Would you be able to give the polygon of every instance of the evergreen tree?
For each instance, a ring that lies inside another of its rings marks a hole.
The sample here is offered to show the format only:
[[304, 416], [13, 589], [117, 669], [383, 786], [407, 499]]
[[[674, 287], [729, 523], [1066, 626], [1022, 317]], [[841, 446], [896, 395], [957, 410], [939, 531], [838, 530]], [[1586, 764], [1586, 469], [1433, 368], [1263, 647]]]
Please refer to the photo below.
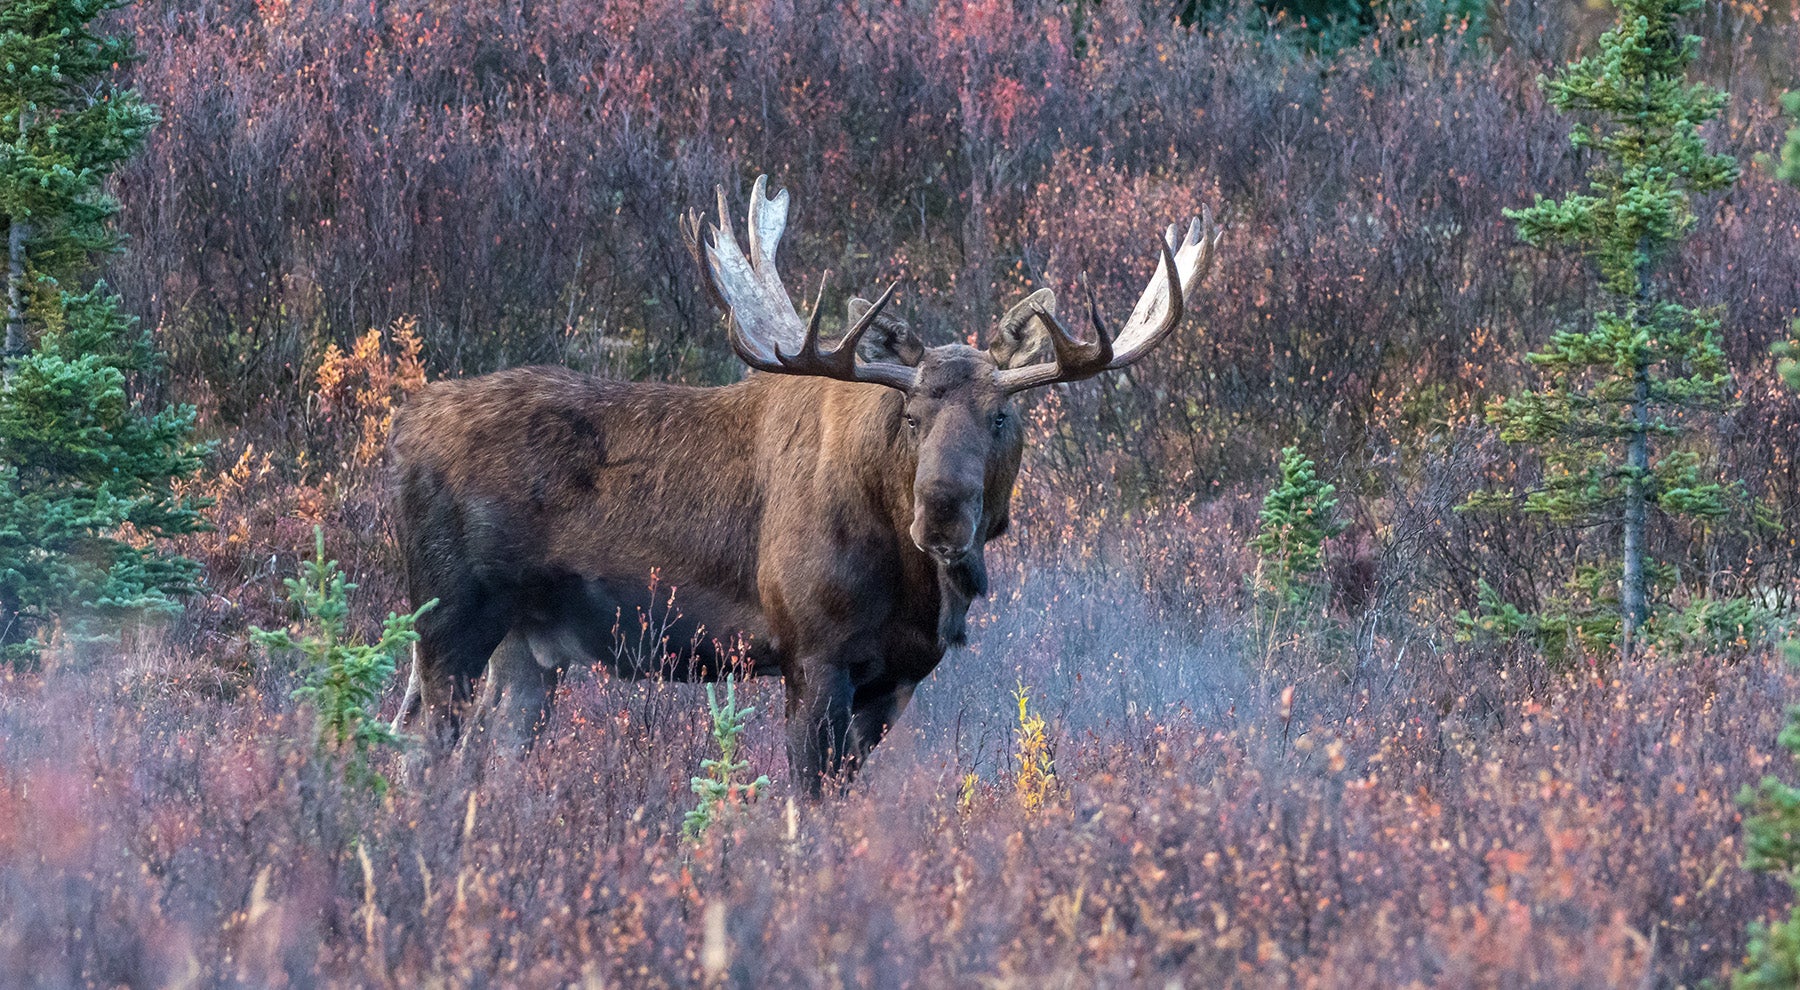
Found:
[[768, 790], [770, 783], [765, 774], [750, 782], [739, 779], [751, 766], [748, 760], [739, 758], [741, 738], [756, 711], [754, 707], [738, 705], [735, 694], [735, 680], [732, 674], [725, 678], [726, 699], [722, 705], [718, 700], [713, 683], [705, 686], [713, 740], [720, 752], [719, 759], [704, 759], [701, 765], [707, 776], [691, 777], [691, 790], [701, 798], [696, 807], [685, 814], [682, 832], [684, 837], [695, 843], [700, 842], [705, 834], [726, 812], [733, 803], [754, 801]]
[[372, 767], [371, 759], [379, 749], [401, 749], [405, 743], [378, 714], [381, 696], [402, 655], [418, 638], [415, 628], [418, 618], [437, 604], [434, 598], [409, 615], [390, 613], [375, 644], [355, 642], [349, 631], [349, 593], [358, 586], [348, 581], [336, 561], [326, 556], [322, 529], [315, 526], [315, 558], [302, 563], [301, 576], [284, 580], [298, 620], [294, 629], [266, 630], [252, 626], [251, 639], [270, 650], [297, 651], [304, 657], [304, 682], [292, 695], [313, 707], [316, 752], [340, 761], [345, 782], [368, 789], [378, 796], [386, 793], [390, 782]]
[[1325, 541], [1342, 532], [1347, 524], [1336, 517], [1336, 487], [1318, 478], [1314, 462], [1291, 445], [1281, 451], [1280, 480], [1265, 498], [1259, 514], [1259, 528], [1250, 545], [1258, 553], [1256, 568], [1249, 578], [1264, 666], [1272, 663], [1280, 646], [1297, 642], [1300, 635], [1316, 630], [1323, 610], [1325, 586], [1321, 580]]
[[1797, 126], [1787, 131], [1785, 143], [1782, 149], [1777, 170], [1777, 177], [1800, 187], [1800, 91], [1787, 93], [1782, 100], [1788, 116], [1796, 118]]
[[[1764, 777], [1755, 790], [1745, 786], [1737, 801], [1751, 813], [1744, 818], [1745, 846], [1744, 868], [1779, 875], [1800, 895], [1800, 790], [1772, 774]], [[1800, 986], [1800, 906], [1770, 924], [1755, 922], [1750, 925], [1745, 967], [1733, 976], [1732, 990], [1759, 990]], [[1778, 743], [1800, 767], [1800, 706], [1790, 705]], [[1789, 661], [1800, 660], [1800, 650], [1789, 644]]]
[[[1723, 488], [1703, 474], [1698, 458], [1673, 442], [1696, 427], [1695, 413], [1722, 410], [1729, 380], [1714, 314], [1668, 301], [1655, 277], [1658, 267], [1696, 224], [1692, 195], [1726, 188], [1738, 177], [1734, 158], [1708, 153], [1697, 129], [1722, 108], [1724, 94], [1685, 78], [1700, 41], [1679, 31], [1678, 18], [1702, 6], [1701, 0], [1618, 0], [1618, 23], [1599, 39], [1597, 51], [1541, 82], [1557, 109], [1584, 117], [1571, 140], [1594, 155], [1587, 192], [1509, 212], [1523, 240], [1536, 246], [1575, 246], [1593, 261], [1609, 304], [1585, 327], [1563, 329], [1528, 359], [1547, 379], [1542, 388], [1498, 402], [1489, 412], [1505, 441], [1535, 446], [1546, 464], [1543, 485], [1524, 494], [1524, 511], [1566, 524], [1618, 533], [1618, 544], [1569, 583], [1580, 599], [1570, 607], [1592, 611], [1611, 605], [1609, 590], [1615, 586], [1621, 647], [1628, 655], [1650, 615], [1650, 586], [1672, 572], [1656, 563], [1645, 543], [1650, 511], [1708, 519], [1724, 514]], [[1494, 504], [1491, 495], [1471, 503]]]
[[0, 651], [14, 660], [32, 654], [55, 625], [80, 638], [104, 635], [125, 620], [174, 609], [175, 598], [191, 590], [198, 570], [191, 561], [158, 553], [152, 541], [200, 529], [199, 505], [172, 492], [172, 482], [197, 471], [201, 450], [191, 442], [193, 411], [183, 407], [152, 412], [133, 398], [134, 386], [161, 369], [147, 336], [103, 283], [88, 284], [99, 257], [121, 246], [111, 222], [119, 208], [103, 187], [109, 174], [139, 150], [157, 118], [154, 109], [110, 78], [132, 55], [128, 40], [96, 34], [89, 22], [121, 4], [116, 0], [9, 0], [0, 10], [0, 215], [6, 223], [8, 252], [4, 382], [0, 382]]
[[[1775, 167], [1777, 177], [1800, 187], [1800, 91], [1787, 93], [1782, 101], [1788, 115], [1796, 119], [1797, 125], [1786, 132], [1786, 140]], [[1795, 320], [1789, 340], [1775, 344], [1773, 352], [1779, 360], [1778, 371], [1789, 387], [1800, 389], [1800, 320]]]
[[1281, 450], [1281, 479], [1265, 498], [1259, 514], [1259, 529], [1251, 544], [1259, 556], [1257, 571], [1253, 577], [1254, 590], [1269, 608], [1294, 608], [1309, 605], [1317, 590], [1313, 580], [1323, 567], [1324, 541], [1341, 533], [1347, 524], [1335, 517], [1335, 486], [1318, 479], [1314, 462], [1292, 446]]

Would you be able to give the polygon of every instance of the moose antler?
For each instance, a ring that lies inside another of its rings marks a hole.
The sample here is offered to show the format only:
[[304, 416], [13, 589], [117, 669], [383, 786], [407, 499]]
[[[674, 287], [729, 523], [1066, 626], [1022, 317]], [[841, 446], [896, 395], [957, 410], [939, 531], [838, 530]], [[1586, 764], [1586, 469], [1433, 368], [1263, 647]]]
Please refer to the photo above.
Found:
[[855, 347], [895, 293], [897, 283], [886, 290], [829, 352], [820, 347], [819, 325], [824, 284], [823, 278], [809, 320], [803, 324], [776, 270], [774, 256], [786, 224], [789, 196], [785, 189], [771, 199], [766, 193], [767, 176], [759, 176], [752, 189], [748, 212], [749, 254], [741, 249], [730, 221], [724, 187], [718, 187], [719, 222], [702, 243], [702, 214], [693, 209], [681, 226], [688, 246], [701, 268], [710, 297], [729, 314], [728, 334], [734, 350], [750, 367], [766, 372], [878, 384], [904, 391], [913, 385], [916, 373], [912, 368], [892, 362], [858, 362]]
[[1066, 381], [1076, 381], [1132, 364], [1151, 350], [1182, 321], [1186, 304], [1211, 266], [1221, 234], [1208, 207], [1200, 218], [1191, 219], [1186, 235], [1178, 242], [1176, 225], [1170, 225], [1158, 244], [1158, 268], [1127, 321], [1116, 337], [1109, 332], [1090, 288], [1087, 306], [1097, 339], [1086, 343], [1076, 340], [1052, 312], [1040, 308], [1037, 315], [1047, 329], [1055, 357], [1055, 362], [1000, 370], [997, 381], [1009, 393]]

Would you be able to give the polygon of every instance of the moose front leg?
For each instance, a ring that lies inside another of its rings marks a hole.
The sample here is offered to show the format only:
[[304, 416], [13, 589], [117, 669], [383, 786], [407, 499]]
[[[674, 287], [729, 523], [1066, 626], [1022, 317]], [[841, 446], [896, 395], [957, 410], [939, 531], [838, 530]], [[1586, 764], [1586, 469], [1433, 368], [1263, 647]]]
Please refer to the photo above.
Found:
[[880, 743], [910, 702], [916, 686], [912, 683], [886, 684], [857, 689], [854, 696], [848, 745], [849, 751], [845, 766], [846, 776], [851, 778], [859, 771], [868, 754]]
[[817, 662], [802, 666], [803, 675], [798, 684], [790, 676], [787, 686], [788, 691], [787, 746], [794, 785], [803, 796], [816, 799], [822, 796], [825, 779], [838, 777], [848, 751], [855, 689], [850, 673], [846, 668], [827, 662]]
[[416, 783], [423, 779], [424, 770], [433, 761], [453, 749], [460, 735], [462, 711], [472, 698], [473, 679], [449, 670], [429, 656], [423, 656], [415, 643], [414, 657], [406, 691], [392, 728], [396, 734], [417, 739], [421, 744], [410, 748], [401, 761], [401, 779]]

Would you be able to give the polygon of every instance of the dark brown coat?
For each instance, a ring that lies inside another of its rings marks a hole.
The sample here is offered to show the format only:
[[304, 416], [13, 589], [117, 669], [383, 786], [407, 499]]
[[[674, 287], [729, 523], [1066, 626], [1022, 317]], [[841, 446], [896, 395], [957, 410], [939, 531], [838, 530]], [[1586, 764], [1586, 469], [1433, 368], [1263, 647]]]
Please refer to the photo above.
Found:
[[[756, 374], [738, 384], [715, 388], [619, 383], [554, 368], [526, 368], [428, 386], [397, 417], [392, 446], [399, 496], [399, 525], [412, 601], [440, 600], [425, 616], [401, 728], [416, 731], [423, 716], [439, 744], [456, 739], [461, 705], [493, 657], [485, 705], [501, 720], [497, 728], [523, 741], [546, 712], [557, 677], [569, 662], [611, 661], [622, 676], [719, 677], [741, 636], [753, 671], [786, 676], [794, 769], [811, 777], [841, 769], [875, 744], [949, 646], [962, 640], [965, 609], [987, 587], [981, 548], [942, 563], [914, 543], [915, 489], [923, 477], [938, 515], [926, 514], [925, 538], [990, 539], [1003, 533], [1023, 437], [987, 353], [964, 347], [932, 350], [920, 374], [933, 382], [915, 401], [883, 386]], [[666, 670], [637, 669], [614, 629], [634, 642], [638, 615], [658, 610], [671, 588], [679, 619], [667, 630], [673, 661]]]
[[[1053, 294], [1040, 289], [1000, 319], [981, 350], [960, 344], [926, 348], [904, 323], [882, 315], [893, 288], [873, 303], [851, 300], [848, 331], [833, 349], [821, 346], [818, 305], [803, 324], [776, 271], [775, 253], [786, 224], [789, 195], [768, 196], [766, 179], [758, 179], [749, 199], [747, 252], [727, 221], [724, 191], [710, 238], [696, 212], [685, 226], [708, 292], [728, 314], [732, 348], [758, 373], [736, 385], [707, 389], [604, 381], [559, 369], [529, 368], [427, 387], [397, 418], [393, 440], [401, 536], [412, 600], [440, 602], [423, 618], [400, 729], [421, 730], [439, 748], [455, 740], [474, 679], [489, 672], [480, 714], [524, 742], [547, 713], [559, 673], [571, 663], [609, 659], [620, 675], [715, 678], [733, 664], [786, 678], [788, 753], [798, 787], [815, 795], [826, 778], [853, 773], [951, 645], [962, 642], [968, 604], [988, 591], [983, 545], [1004, 532], [1024, 439], [1010, 395], [1130, 365], [1174, 330], [1218, 243], [1209, 215], [1158, 240], [1159, 268], [1115, 338], [1089, 300], [1095, 339], [1079, 342], [1058, 322]], [[667, 644], [644, 652], [622, 648], [643, 616]]]

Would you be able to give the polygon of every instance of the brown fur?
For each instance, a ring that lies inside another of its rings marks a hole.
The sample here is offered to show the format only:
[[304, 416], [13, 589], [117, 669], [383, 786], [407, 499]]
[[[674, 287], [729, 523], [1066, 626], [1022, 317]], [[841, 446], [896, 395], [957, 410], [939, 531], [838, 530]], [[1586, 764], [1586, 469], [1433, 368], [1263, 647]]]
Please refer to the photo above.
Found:
[[734, 643], [743, 642], [754, 674], [782, 673], [788, 696], [788, 750], [799, 787], [816, 794], [824, 777], [849, 774], [903, 710], [915, 686], [962, 637], [966, 607], [987, 590], [981, 545], [1003, 532], [1023, 436], [989, 352], [955, 345], [911, 351], [920, 379], [908, 395], [879, 385], [757, 374], [729, 387], [699, 388], [607, 381], [555, 368], [524, 368], [428, 386], [398, 415], [392, 445], [407, 582], [413, 601], [440, 600], [421, 620], [411, 682], [398, 724], [442, 747], [456, 740], [474, 680], [489, 673], [479, 715], [524, 744], [547, 713], [558, 676], [568, 664], [615, 658], [615, 621], [634, 639], [638, 612], [652, 608], [651, 571], [682, 617], [668, 636], [674, 659], [662, 670], [637, 669], [626, 655], [615, 662], [622, 676], [722, 677]]

